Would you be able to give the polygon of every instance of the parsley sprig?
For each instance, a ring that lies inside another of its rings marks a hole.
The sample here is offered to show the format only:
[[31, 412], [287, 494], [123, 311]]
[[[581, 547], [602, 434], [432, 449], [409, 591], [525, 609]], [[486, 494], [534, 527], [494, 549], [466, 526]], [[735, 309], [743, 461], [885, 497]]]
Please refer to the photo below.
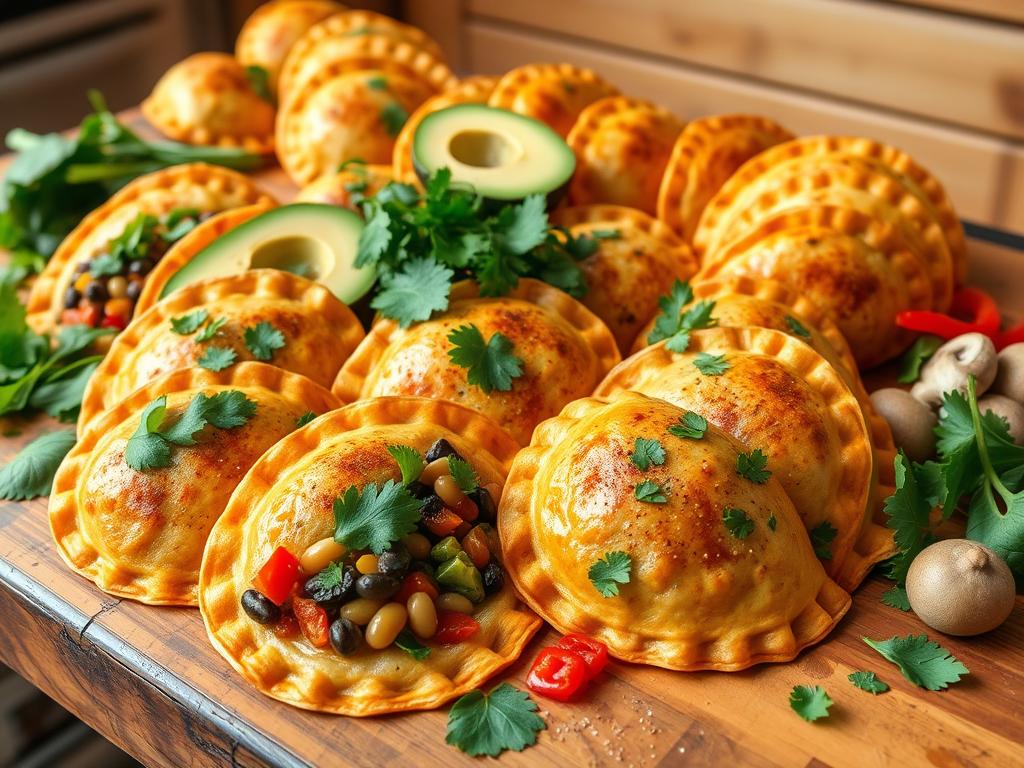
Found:
[[711, 314], [715, 306], [715, 301], [703, 300], [684, 311], [685, 307], [694, 301], [694, 293], [689, 283], [676, 279], [669, 293], [658, 300], [661, 310], [650, 333], [647, 338], [647, 342], [652, 345], [667, 338], [666, 348], [673, 352], [682, 353], [688, 348], [690, 339], [690, 331], [715, 326], [715, 321]]
[[512, 387], [512, 380], [523, 375], [523, 360], [513, 354], [513, 342], [501, 332], [495, 332], [486, 343], [481, 332], [475, 324], [467, 324], [452, 330], [447, 337], [452, 346], [448, 351], [449, 358], [454, 364], [467, 369], [467, 381], [487, 393], [495, 390], [508, 392]]
[[632, 557], [625, 552], [621, 551], [612, 551], [607, 553], [588, 568], [588, 578], [600, 594], [607, 598], [619, 595], [619, 584], [630, 583], [632, 567]]
[[463, 696], [454, 704], [449, 712], [446, 735], [446, 742], [457, 747], [471, 757], [484, 755], [496, 757], [506, 750], [520, 751], [536, 743], [538, 733], [546, 728], [545, 722], [537, 713], [537, 706], [527, 694], [506, 683], [501, 683], [488, 694], [477, 689]]

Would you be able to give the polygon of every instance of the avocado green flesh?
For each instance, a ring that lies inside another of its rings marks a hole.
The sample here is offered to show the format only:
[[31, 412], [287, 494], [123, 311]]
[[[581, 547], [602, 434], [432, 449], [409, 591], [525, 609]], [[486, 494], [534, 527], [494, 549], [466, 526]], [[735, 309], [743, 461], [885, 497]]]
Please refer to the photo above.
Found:
[[342, 301], [351, 304], [367, 293], [377, 276], [372, 266], [356, 268], [355, 263], [363, 222], [355, 212], [328, 205], [301, 203], [276, 208], [247, 221], [226, 233], [198, 253], [169, 279], [162, 291], [161, 298], [184, 286], [203, 279], [239, 274], [250, 269], [271, 268], [291, 272], [321, 283]]
[[453, 182], [471, 184], [483, 198], [507, 202], [518, 200], [534, 194], [547, 195], [550, 204], [555, 203], [565, 191], [575, 169], [576, 159], [571, 149], [557, 133], [541, 121], [506, 110], [477, 104], [462, 104], [443, 109], [426, 116], [417, 128], [413, 140], [413, 165], [422, 182], [442, 167], [451, 170]]

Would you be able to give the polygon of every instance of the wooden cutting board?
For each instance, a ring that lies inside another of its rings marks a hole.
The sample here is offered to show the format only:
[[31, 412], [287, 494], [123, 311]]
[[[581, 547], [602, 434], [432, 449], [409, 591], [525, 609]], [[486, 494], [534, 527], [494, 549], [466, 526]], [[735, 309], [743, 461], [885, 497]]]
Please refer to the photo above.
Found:
[[[1019, 596], [1013, 616], [1000, 629], [978, 638], [948, 638], [928, 629], [914, 616], [883, 605], [879, 597], [890, 583], [874, 576], [856, 593], [852, 609], [829, 638], [788, 664], [766, 665], [740, 673], [678, 673], [614, 662], [581, 700], [566, 705], [536, 697], [548, 726], [534, 748], [501, 756], [502, 764], [541, 766], [875, 766], [998, 767], [1024, 766], [1024, 598]], [[0, 501], [0, 659], [124, 749], [148, 765], [316, 765], [320, 766], [469, 765], [475, 762], [444, 742], [447, 709], [364, 720], [304, 712], [263, 696], [248, 686], [209, 645], [198, 610], [147, 606], [110, 597], [65, 568], [52, 546], [44, 498], [24, 503]], [[912, 685], [861, 640], [926, 633], [963, 661], [972, 673], [945, 692], [928, 692]], [[972, 283], [990, 290], [1005, 309], [1024, 316], [1024, 252], [971, 239]], [[835, 703], [827, 720], [804, 723], [788, 706], [789, 690], [800, 684], [823, 686]], [[0, 465], [36, 436], [59, 427], [51, 419], [1, 419]], [[528, 647], [519, 663], [497, 678], [522, 687], [524, 675], [537, 650], [558, 636], [544, 629]], [[874, 670], [893, 690], [876, 697], [854, 688], [845, 678], [855, 670]], [[278, 169], [258, 174], [259, 181], [284, 201], [296, 191]], [[883, 371], [867, 382], [870, 388], [889, 378]]]

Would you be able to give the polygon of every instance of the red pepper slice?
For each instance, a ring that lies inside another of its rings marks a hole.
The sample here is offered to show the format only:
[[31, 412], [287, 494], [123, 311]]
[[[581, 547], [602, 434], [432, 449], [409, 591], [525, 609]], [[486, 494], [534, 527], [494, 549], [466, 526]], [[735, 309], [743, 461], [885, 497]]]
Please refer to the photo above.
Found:
[[432, 600], [436, 600], [439, 595], [438, 588], [432, 579], [424, 572], [417, 571], [408, 574], [403, 581], [398, 591], [392, 599], [393, 602], [398, 602], [404, 605], [413, 594], [419, 592], [423, 592], [429, 595]]
[[294, 613], [302, 632], [310, 643], [316, 647], [324, 647], [328, 644], [329, 619], [325, 610], [318, 605], [314, 600], [295, 596], [292, 603]]
[[278, 547], [269, 558], [253, 580], [254, 585], [258, 591], [278, 606], [284, 603], [300, 576], [301, 568], [299, 560], [284, 547]]
[[1024, 321], [998, 334], [994, 340], [997, 350], [1001, 350], [1007, 346], [1018, 343], [1024, 343]]
[[596, 677], [605, 667], [608, 661], [608, 650], [606, 645], [586, 635], [579, 633], [571, 633], [564, 636], [556, 643], [556, 647], [571, 651], [582, 657], [586, 664], [586, 678], [588, 682]]
[[467, 639], [478, 631], [480, 627], [479, 623], [472, 617], [455, 611], [441, 611], [438, 616], [438, 627], [433, 639], [442, 644], [452, 644]]
[[[981, 333], [994, 338], [998, 332], [1001, 320], [998, 307], [994, 299], [985, 292], [975, 288], [962, 288], [955, 293], [949, 314], [929, 311], [913, 310], [897, 313], [896, 326], [910, 330], [937, 335], [947, 340], [966, 333]], [[966, 320], [953, 316], [954, 314], [968, 318]]]
[[573, 651], [557, 647], [546, 647], [539, 652], [527, 677], [527, 686], [532, 690], [547, 697], [560, 701], [567, 701], [585, 686], [587, 679], [587, 664], [583, 657]]

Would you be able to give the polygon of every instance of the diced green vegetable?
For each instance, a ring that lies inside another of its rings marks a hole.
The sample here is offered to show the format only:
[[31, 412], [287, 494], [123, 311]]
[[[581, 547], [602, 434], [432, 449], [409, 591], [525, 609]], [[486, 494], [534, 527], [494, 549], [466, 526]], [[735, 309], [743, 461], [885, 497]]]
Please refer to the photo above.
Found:
[[430, 557], [434, 562], [443, 563], [457, 556], [462, 550], [458, 540], [453, 536], [448, 536], [443, 539], [433, 546], [430, 553]]
[[481, 602], [485, 596], [482, 576], [479, 570], [474, 566], [466, 553], [460, 551], [457, 556], [441, 564], [436, 573], [436, 578], [439, 584], [446, 589], [462, 595], [475, 603]]

